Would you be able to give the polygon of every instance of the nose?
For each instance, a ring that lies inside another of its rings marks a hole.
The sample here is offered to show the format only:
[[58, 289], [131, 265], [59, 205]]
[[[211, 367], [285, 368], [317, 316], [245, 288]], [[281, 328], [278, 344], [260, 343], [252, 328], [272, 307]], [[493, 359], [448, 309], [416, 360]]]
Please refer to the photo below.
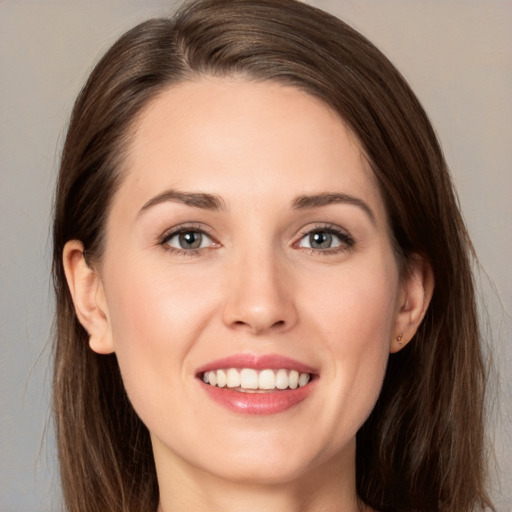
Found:
[[237, 258], [228, 273], [229, 277], [226, 282], [226, 297], [222, 314], [224, 324], [230, 328], [248, 332], [252, 334], [263, 334], [273, 332], [282, 332], [290, 330], [297, 322], [298, 315], [294, 298], [294, 280], [292, 274], [281, 261], [281, 265], [276, 255], [269, 251], [265, 254], [250, 254]]

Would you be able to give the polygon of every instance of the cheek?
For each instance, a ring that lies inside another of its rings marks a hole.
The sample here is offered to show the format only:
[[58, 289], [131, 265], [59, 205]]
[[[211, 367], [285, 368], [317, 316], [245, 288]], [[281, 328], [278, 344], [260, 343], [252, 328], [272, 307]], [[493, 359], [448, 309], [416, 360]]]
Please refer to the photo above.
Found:
[[[143, 411], [138, 410], [147, 406], [149, 400], [158, 404], [160, 394], [167, 394], [169, 389], [176, 389], [187, 374], [190, 369], [187, 365], [187, 356], [192, 349], [212, 311], [212, 300], [204, 293], [204, 287], [198, 278], [184, 281], [165, 271], [165, 265], [138, 265], [136, 261], [119, 261], [119, 265], [113, 265], [104, 273], [109, 277], [104, 286], [109, 307], [109, 318], [115, 350], [127, 392], [136, 409], [144, 415]], [[160, 401], [168, 404], [172, 397], [166, 396]]]
[[[398, 272], [394, 263], [385, 261], [372, 267], [362, 264], [333, 273], [321, 280], [319, 275], [310, 281], [315, 284], [304, 287], [303, 294], [305, 307], [311, 308], [310, 317], [318, 322], [318, 327], [326, 334], [333, 344], [332, 348], [344, 352], [357, 352], [367, 345], [378, 344], [384, 339], [388, 342], [396, 318], [398, 286], [399, 281]], [[316, 285], [321, 282], [325, 283], [322, 290]]]
[[[371, 412], [380, 392], [389, 354], [389, 346], [395, 324], [398, 283], [398, 272], [389, 271], [370, 272], [354, 269], [345, 275], [341, 274], [330, 281], [329, 292], [317, 293], [314, 301], [316, 313], [311, 311], [310, 316], [314, 332], [324, 340], [318, 347], [323, 360], [330, 361], [323, 376], [328, 382], [330, 406], [320, 410], [324, 424], [334, 426], [329, 435], [340, 444], [346, 441], [345, 434], [354, 435]], [[311, 297], [311, 290], [307, 293]]]
[[135, 345], [144, 350], [161, 345], [168, 347], [172, 345], [176, 350], [180, 350], [180, 341], [185, 342], [194, 332], [200, 329], [207, 316], [205, 312], [211, 305], [212, 300], [208, 296], [210, 287], [205, 289], [204, 280], [199, 276], [188, 279], [186, 273], [174, 270], [169, 264], [165, 265], [165, 255], [161, 258], [150, 260], [145, 264], [134, 258], [112, 266], [104, 273], [109, 277], [105, 288], [116, 350], [123, 350], [126, 345]]

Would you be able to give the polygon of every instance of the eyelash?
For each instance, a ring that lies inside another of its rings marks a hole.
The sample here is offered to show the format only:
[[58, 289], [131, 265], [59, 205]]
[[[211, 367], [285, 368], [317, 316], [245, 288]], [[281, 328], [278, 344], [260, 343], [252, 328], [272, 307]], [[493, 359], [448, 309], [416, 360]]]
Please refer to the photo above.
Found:
[[[164, 233], [161, 237], [158, 243], [168, 252], [182, 256], [196, 256], [206, 249], [208, 249], [219, 245], [213, 238], [212, 236], [207, 233], [203, 226], [197, 225], [183, 225], [185, 226], [180, 226]], [[195, 249], [181, 249], [176, 247], [172, 247], [169, 243], [174, 237], [187, 233], [198, 233], [209, 238], [212, 242], [212, 245], [208, 247], [202, 247]]]
[[356, 243], [353, 237], [347, 232], [334, 225], [326, 224], [320, 224], [313, 227], [309, 227], [303, 230], [299, 237], [298, 241], [294, 243], [294, 247], [299, 247], [300, 242], [305, 238], [315, 233], [325, 233], [331, 235], [333, 235], [339, 239], [340, 243], [338, 246], [325, 249], [318, 249], [310, 247], [301, 247], [311, 254], [318, 255], [323, 255], [325, 256], [347, 252], [353, 249]]
[[[321, 255], [325, 256], [349, 251], [353, 249], [356, 243], [350, 234], [336, 226], [328, 224], [320, 224], [305, 229], [301, 232], [297, 241], [293, 243], [293, 247], [302, 249], [313, 255]], [[160, 238], [158, 242], [165, 250], [173, 254], [185, 256], [196, 256], [206, 249], [213, 248], [220, 245], [213, 238], [201, 225], [184, 225], [173, 229], [164, 233]], [[182, 249], [169, 245], [169, 241], [175, 237], [186, 233], [198, 233], [209, 238], [212, 242], [210, 246], [193, 249]], [[323, 233], [337, 237], [339, 240], [339, 245], [331, 248], [321, 249], [300, 246], [300, 242], [305, 238], [315, 233]]]

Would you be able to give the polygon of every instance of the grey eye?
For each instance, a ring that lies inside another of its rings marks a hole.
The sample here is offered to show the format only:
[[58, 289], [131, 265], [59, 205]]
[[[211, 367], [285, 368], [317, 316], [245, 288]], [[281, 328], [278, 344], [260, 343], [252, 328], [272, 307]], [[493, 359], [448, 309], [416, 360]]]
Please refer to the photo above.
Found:
[[333, 237], [332, 234], [325, 232], [317, 232], [309, 235], [309, 242], [311, 247], [320, 249], [329, 248], [332, 246]]
[[180, 232], [173, 235], [166, 242], [169, 246], [183, 250], [193, 250], [211, 246], [213, 245], [211, 238], [202, 232], [194, 230]]
[[309, 233], [303, 237], [300, 241], [300, 247], [310, 248], [315, 249], [329, 249], [337, 247], [341, 245], [342, 243], [339, 236], [335, 234], [325, 230], [317, 230]]

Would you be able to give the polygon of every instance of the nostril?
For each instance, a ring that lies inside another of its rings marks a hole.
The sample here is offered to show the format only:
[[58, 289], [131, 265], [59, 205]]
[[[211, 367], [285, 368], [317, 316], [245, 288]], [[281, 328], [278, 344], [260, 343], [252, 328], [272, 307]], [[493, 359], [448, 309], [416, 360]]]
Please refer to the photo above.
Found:
[[248, 329], [255, 332], [259, 332], [264, 331], [269, 328], [273, 330], [276, 329], [278, 330], [284, 328], [287, 324], [286, 320], [281, 320], [271, 323], [264, 323], [260, 325], [259, 322], [253, 321], [255, 322], [248, 322], [241, 320], [237, 320], [232, 323], [232, 327], [239, 328], [243, 328]]

